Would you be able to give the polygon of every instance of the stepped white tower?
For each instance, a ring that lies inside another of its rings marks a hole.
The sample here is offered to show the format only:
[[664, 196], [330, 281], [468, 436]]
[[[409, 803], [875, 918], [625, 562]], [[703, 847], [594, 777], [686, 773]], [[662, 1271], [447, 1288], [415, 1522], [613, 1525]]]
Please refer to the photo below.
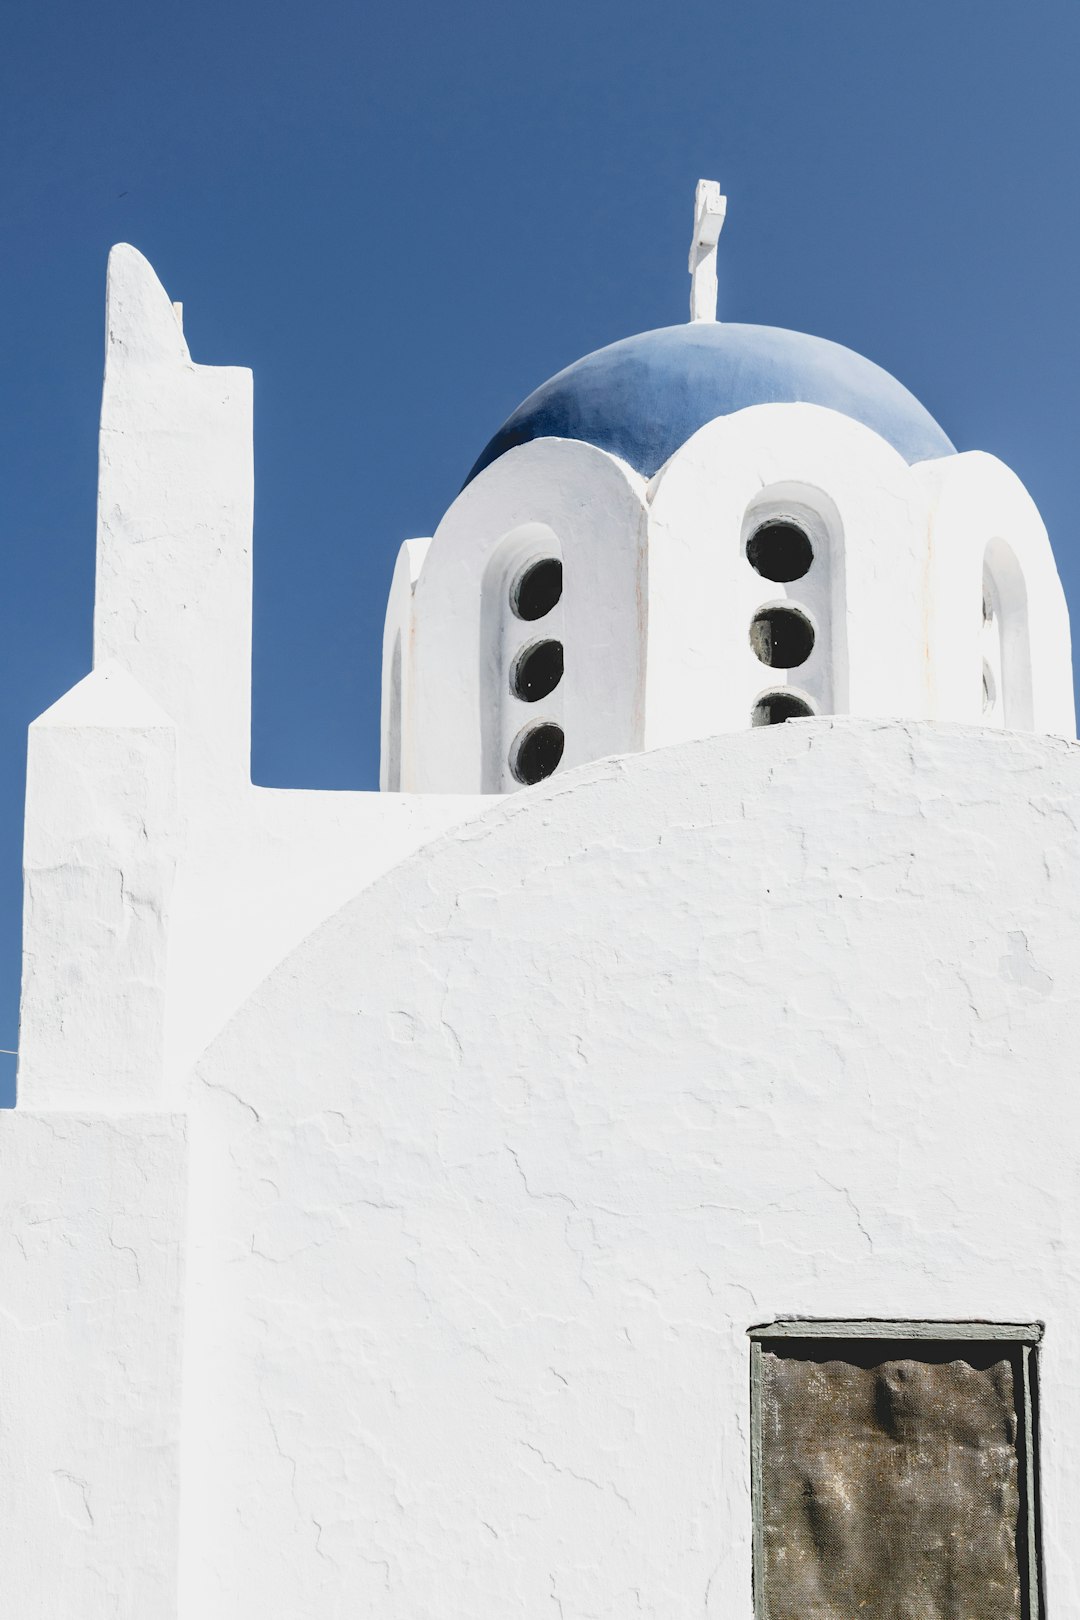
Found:
[[1031, 1620], [1080, 1602], [1080, 1102], [1073, 1055], [1080, 1043], [1080, 784], [1065, 603], [1042, 521], [1018, 479], [993, 456], [958, 452], [915, 398], [867, 359], [806, 335], [715, 322], [716, 254], [725, 201], [703, 181], [694, 217], [691, 319], [591, 354], [538, 389], [495, 435], [432, 537], [402, 546], [385, 621], [382, 793], [258, 789], [250, 783], [251, 403], [249, 374], [192, 362], [176, 308], [132, 247], [110, 256], [93, 671], [30, 728], [19, 1106], [0, 1117], [0, 1532], [6, 1612], [23, 1620], [452, 1620], [755, 1615], [761, 1620]]

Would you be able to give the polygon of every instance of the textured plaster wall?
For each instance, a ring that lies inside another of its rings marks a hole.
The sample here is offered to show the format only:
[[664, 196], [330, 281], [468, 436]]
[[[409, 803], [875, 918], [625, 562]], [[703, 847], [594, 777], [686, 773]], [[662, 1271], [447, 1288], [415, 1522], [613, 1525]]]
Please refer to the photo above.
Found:
[[123, 246], [110, 256], [93, 671], [31, 726], [28, 751], [23, 972], [17, 1111], [0, 1113], [0, 1555], [3, 1611], [24, 1620], [172, 1620], [176, 1616], [185, 1240], [189, 1191], [182, 1087], [192, 1062], [227, 1017], [302, 937], [365, 883], [478, 805], [476, 799], [292, 792], [255, 788], [249, 778], [251, 523], [249, 374], [197, 366], [188, 355], [176, 314], [145, 259]]
[[19, 1077], [24, 1094], [52, 1106], [147, 1106], [157, 1099], [164, 1062], [169, 937], [174, 883], [182, 839], [176, 726], [121, 666], [104, 662], [34, 723], [29, 736], [24, 871], [26, 893]]
[[106, 363], [102, 409], [93, 672], [35, 723], [30, 732], [25, 851], [24, 964], [19, 1077], [20, 1103], [37, 1107], [151, 1106], [177, 1093], [181, 1078], [221, 1024], [289, 949], [349, 894], [481, 802], [464, 797], [295, 792], [254, 787], [249, 772], [252, 504], [250, 372], [195, 364], [190, 357], [175, 310], [145, 258], [124, 244], [109, 255]]
[[3, 1613], [16, 1620], [165, 1620], [176, 1613], [186, 1134], [183, 1117], [155, 1114], [31, 1113], [19, 1111], [0, 1114], [0, 1553]]
[[596, 763], [508, 801], [420, 849], [324, 923], [262, 986], [201, 1061], [190, 1096], [193, 1159], [183, 1445], [182, 1616], [382, 1617], [750, 1615], [748, 1326], [783, 1313], [1043, 1320], [1043, 1489], [1049, 1598], [1067, 1614], [1080, 1598], [1073, 1528], [1080, 1512], [1080, 1181], [1078, 1155], [1080, 748], [1054, 739], [922, 725], [811, 721]]

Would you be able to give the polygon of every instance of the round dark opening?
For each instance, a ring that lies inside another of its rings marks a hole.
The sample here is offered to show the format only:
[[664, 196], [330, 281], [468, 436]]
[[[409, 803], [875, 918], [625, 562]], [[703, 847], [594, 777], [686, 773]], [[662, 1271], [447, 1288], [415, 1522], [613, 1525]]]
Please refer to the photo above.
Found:
[[514, 663], [511, 676], [511, 689], [514, 695], [526, 702], [535, 702], [549, 695], [559, 683], [564, 673], [564, 654], [562, 642], [554, 640], [542, 640], [522, 649]]
[[520, 734], [514, 745], [511, 756], [511, 768], [516, 779], [527, 785], [532, 785], [551, 775], [559, 765], [564, 749], [565, 742], [563, 730], [555, 723], [543, 722], [527, 729]]
[[748, 560], [758, 573], [771, 581], [787, 583], [802, 578], [808, 571], [813, 561], [813, 550], [810, 540], [803, 530], [790, 521], [778, 520], [763, 524], [747, 542], [746, 553]]
[[516, 615], [523, 620], [532, 621], [542, 618], [554, 608], [561, 598], [563, 583], [563, 571], [561, 559], [546, 558], [531, 563], [517, 576], [511, 588], [510, 597], [511, 606]]
[[780, 690], [767, 693], [756, 701], [752, 714], [752, 723], [753, 727], [777, 725], [791, 719], [813, 716], [814, 711], [807, 700], [789, 691]]
[[754, 617], [750, 630], [750, 643], [757, 657], [766, 666], [786, 669], [796, 667], [805, 662], [813, 648], [815, 637], [813, 626], [805, 614], [795, 607], [776, 605], [761, 609]]

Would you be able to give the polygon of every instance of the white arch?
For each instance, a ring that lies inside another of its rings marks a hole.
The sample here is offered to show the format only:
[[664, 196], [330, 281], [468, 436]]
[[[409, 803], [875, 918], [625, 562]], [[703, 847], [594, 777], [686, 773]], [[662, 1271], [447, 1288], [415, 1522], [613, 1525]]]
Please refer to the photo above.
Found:
[[[749, 627], [757, 609], [782, 593], [807, 609], [819, 642], [806, 664], [789, 672], [790, 684], [805, 690], [822, 712], [922, 717], [927, 711], [924, 500], [901, 456], [871, 430], [835, 412], [811, 405], [755, 406], [705, 424], [664, 466], [650, 485], [649, 626], [649, 679], [646, 703], [646, 745], [651, 746], [748, 727], [754, 700], [765, 686], [776, 687], [749, 644]], [[804, 578], [786, 587], [764, 579], [746, 562], [745, 542], [758, 524], [786, 515], [808, 531], [818, 561]]]
[[1003, 710], [996, 722], [1010, 728], [1075, 736], [1075, 720], [1068, 611], [1047, 534], [1034, 502], [1016, 475], [995, 457], [976, 451], [920, 465], [911, 471], [926, 492], [929, 508], [928, 570], [930, 609], [927, 625], [928, 662], [934, 678], [932, 718], [984, 724], [983, 667], [988, 649], [983, 604], [987, 575], [1000, 617], [999, 669]]
[[[558, 698], [565, 732], [564, 765], [571, 766], [608, 754], [641, 748], [645, 656], [645, 483], [625, 463], [587, 444], [550, 438], [512, 449], [484, 471], [458, 497], [437, 530], [417, 586], [414, 606], [413, 785], [418, 791], [451, 792], [501, 791], [512, 784], [484, 764], [495, 757], [490, 741], [497, 725], [502, 748], [504, 724], [492, 712], [511, 713], [503, 701], [505, 648], [495, 665], [494, 603], [507, 584], [508, 560], [523, 560], [542, 526], [559, 541], [566, 581], [558, 615], [568, 663]], [[514, 620], [515, 634], [526, 627]]]

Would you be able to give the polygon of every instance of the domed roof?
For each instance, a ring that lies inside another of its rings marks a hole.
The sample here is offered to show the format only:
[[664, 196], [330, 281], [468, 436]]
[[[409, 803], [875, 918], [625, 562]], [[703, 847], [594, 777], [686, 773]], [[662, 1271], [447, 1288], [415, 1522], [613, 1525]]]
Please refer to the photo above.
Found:
[[648, 478], [699, 428], [712, 419], [756, 404], [805, 402], [827, 407], [865, 424], [894, 446], [909, 464], [955, 453], [953, 444], [917, 399], [884, 369], [841, 345], [802, 333], [764, 326], [699, 321], [650, 331], [611, 344], [570, 365], [531, 394], [504, 423], [473, 466], [466, 483], [510, 448], [544, 436], [582, 440], [619, 456]]

